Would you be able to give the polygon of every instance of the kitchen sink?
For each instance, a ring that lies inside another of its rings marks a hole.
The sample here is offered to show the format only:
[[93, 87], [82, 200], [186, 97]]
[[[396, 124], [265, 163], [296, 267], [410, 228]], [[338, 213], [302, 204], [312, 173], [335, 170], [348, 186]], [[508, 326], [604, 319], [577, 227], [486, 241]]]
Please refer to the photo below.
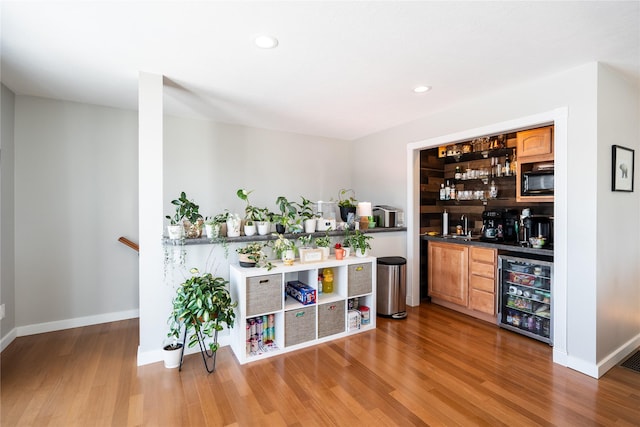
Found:
[[479, 240], [480, 236], [479, 235], [475, 236], [453, 234], [452, 234], [451, 235], [441, 236], [442, 238], [447, 239], [465, 240], [466, 241], [475, 240]]

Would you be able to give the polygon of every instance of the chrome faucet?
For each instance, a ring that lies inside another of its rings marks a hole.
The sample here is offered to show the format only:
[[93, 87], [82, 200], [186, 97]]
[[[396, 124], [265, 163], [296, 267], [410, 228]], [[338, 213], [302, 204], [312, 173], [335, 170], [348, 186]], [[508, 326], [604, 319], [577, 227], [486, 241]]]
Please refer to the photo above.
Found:
[[462, 214], [461, 216], [461, 220], [463, 228], [463, 234], [465, 235], [469, 235], [470, 230], [469, 229], [468, 218], [466, 215]]

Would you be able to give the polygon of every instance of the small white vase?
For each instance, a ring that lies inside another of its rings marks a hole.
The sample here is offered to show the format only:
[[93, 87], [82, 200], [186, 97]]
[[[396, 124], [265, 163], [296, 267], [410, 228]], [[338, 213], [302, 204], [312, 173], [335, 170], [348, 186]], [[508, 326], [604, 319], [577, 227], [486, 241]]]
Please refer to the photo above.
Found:
[[256, 234], [257, 230], [257, 228], [255, 224], [251, 225], [245, 225], [244, 228], [244, 232], [246, 236], [252, 236]]
[[261, 235], [266, 235], [269, 233], [270, 229], [270, 222], [266, 221], [259, 221], [258, 223], [257, 221], [257, 226], [258, 234]]
[[345, 251], [344, 257], [346, 258], [350, 256], [351, 251], [350, 247], [343, 247], [343, 248]]
[[184, 229], [182, 225], [168, 225], [167, 227], [168, 231], [168, 235], [170, 239], [174, 240], [179, 239], [182, 237]]
[[304, 227], [305, 233], [314, 233], [316, 230], [317, 219], [307, 219], [305, 220], [304, 221]]
[[240, 236], [240, 226], [241, 222], [238, 218], [238, 220], [234, 219], [230, 219], [226, 221], [227, 225], [227, 237], [236, 237]]
[[282, 260], [285, 265], [292, 265], [295, 258], [295, 251], [292, 249], [283, 252], [282, 256]]
[[207, 238], [211, 239], [215, 239], [219, 236], [220, 226], [219, 224], [205, 224], [205, 230]]
[[368, 256], [368, 249], [365, 249], [363, 250], [359, 248], [357, 249], [355, 249], [355, 253], [356, 257], [364, 257]]
[[323, 260], [327, 260], [329, 258], [330, 252], [330, 248], [328, 247], [320, 247], [319, 249], [323, 250], [322, 251], [322, 258]]

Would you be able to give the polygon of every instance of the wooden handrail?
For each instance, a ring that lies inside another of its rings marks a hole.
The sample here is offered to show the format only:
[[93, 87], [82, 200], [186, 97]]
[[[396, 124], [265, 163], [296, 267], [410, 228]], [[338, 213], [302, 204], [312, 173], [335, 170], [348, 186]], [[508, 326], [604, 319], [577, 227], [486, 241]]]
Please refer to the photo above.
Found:
[[139, 245], [136, 243], [126, 238], [121, 236], [118, 240], [118, 241], [131, 248], [137, 252], [139, 252]]

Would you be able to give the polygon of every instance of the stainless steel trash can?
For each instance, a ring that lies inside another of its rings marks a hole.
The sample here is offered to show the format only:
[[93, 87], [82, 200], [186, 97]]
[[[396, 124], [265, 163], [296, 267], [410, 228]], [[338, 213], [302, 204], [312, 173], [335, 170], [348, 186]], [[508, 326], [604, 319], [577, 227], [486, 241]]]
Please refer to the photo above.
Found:
[[406, 318], [406, 259], [402, 257], [381, 257], [377, 259], [377, 314], [381, 316], [385, 316], [397, 319], [401, 319]]

